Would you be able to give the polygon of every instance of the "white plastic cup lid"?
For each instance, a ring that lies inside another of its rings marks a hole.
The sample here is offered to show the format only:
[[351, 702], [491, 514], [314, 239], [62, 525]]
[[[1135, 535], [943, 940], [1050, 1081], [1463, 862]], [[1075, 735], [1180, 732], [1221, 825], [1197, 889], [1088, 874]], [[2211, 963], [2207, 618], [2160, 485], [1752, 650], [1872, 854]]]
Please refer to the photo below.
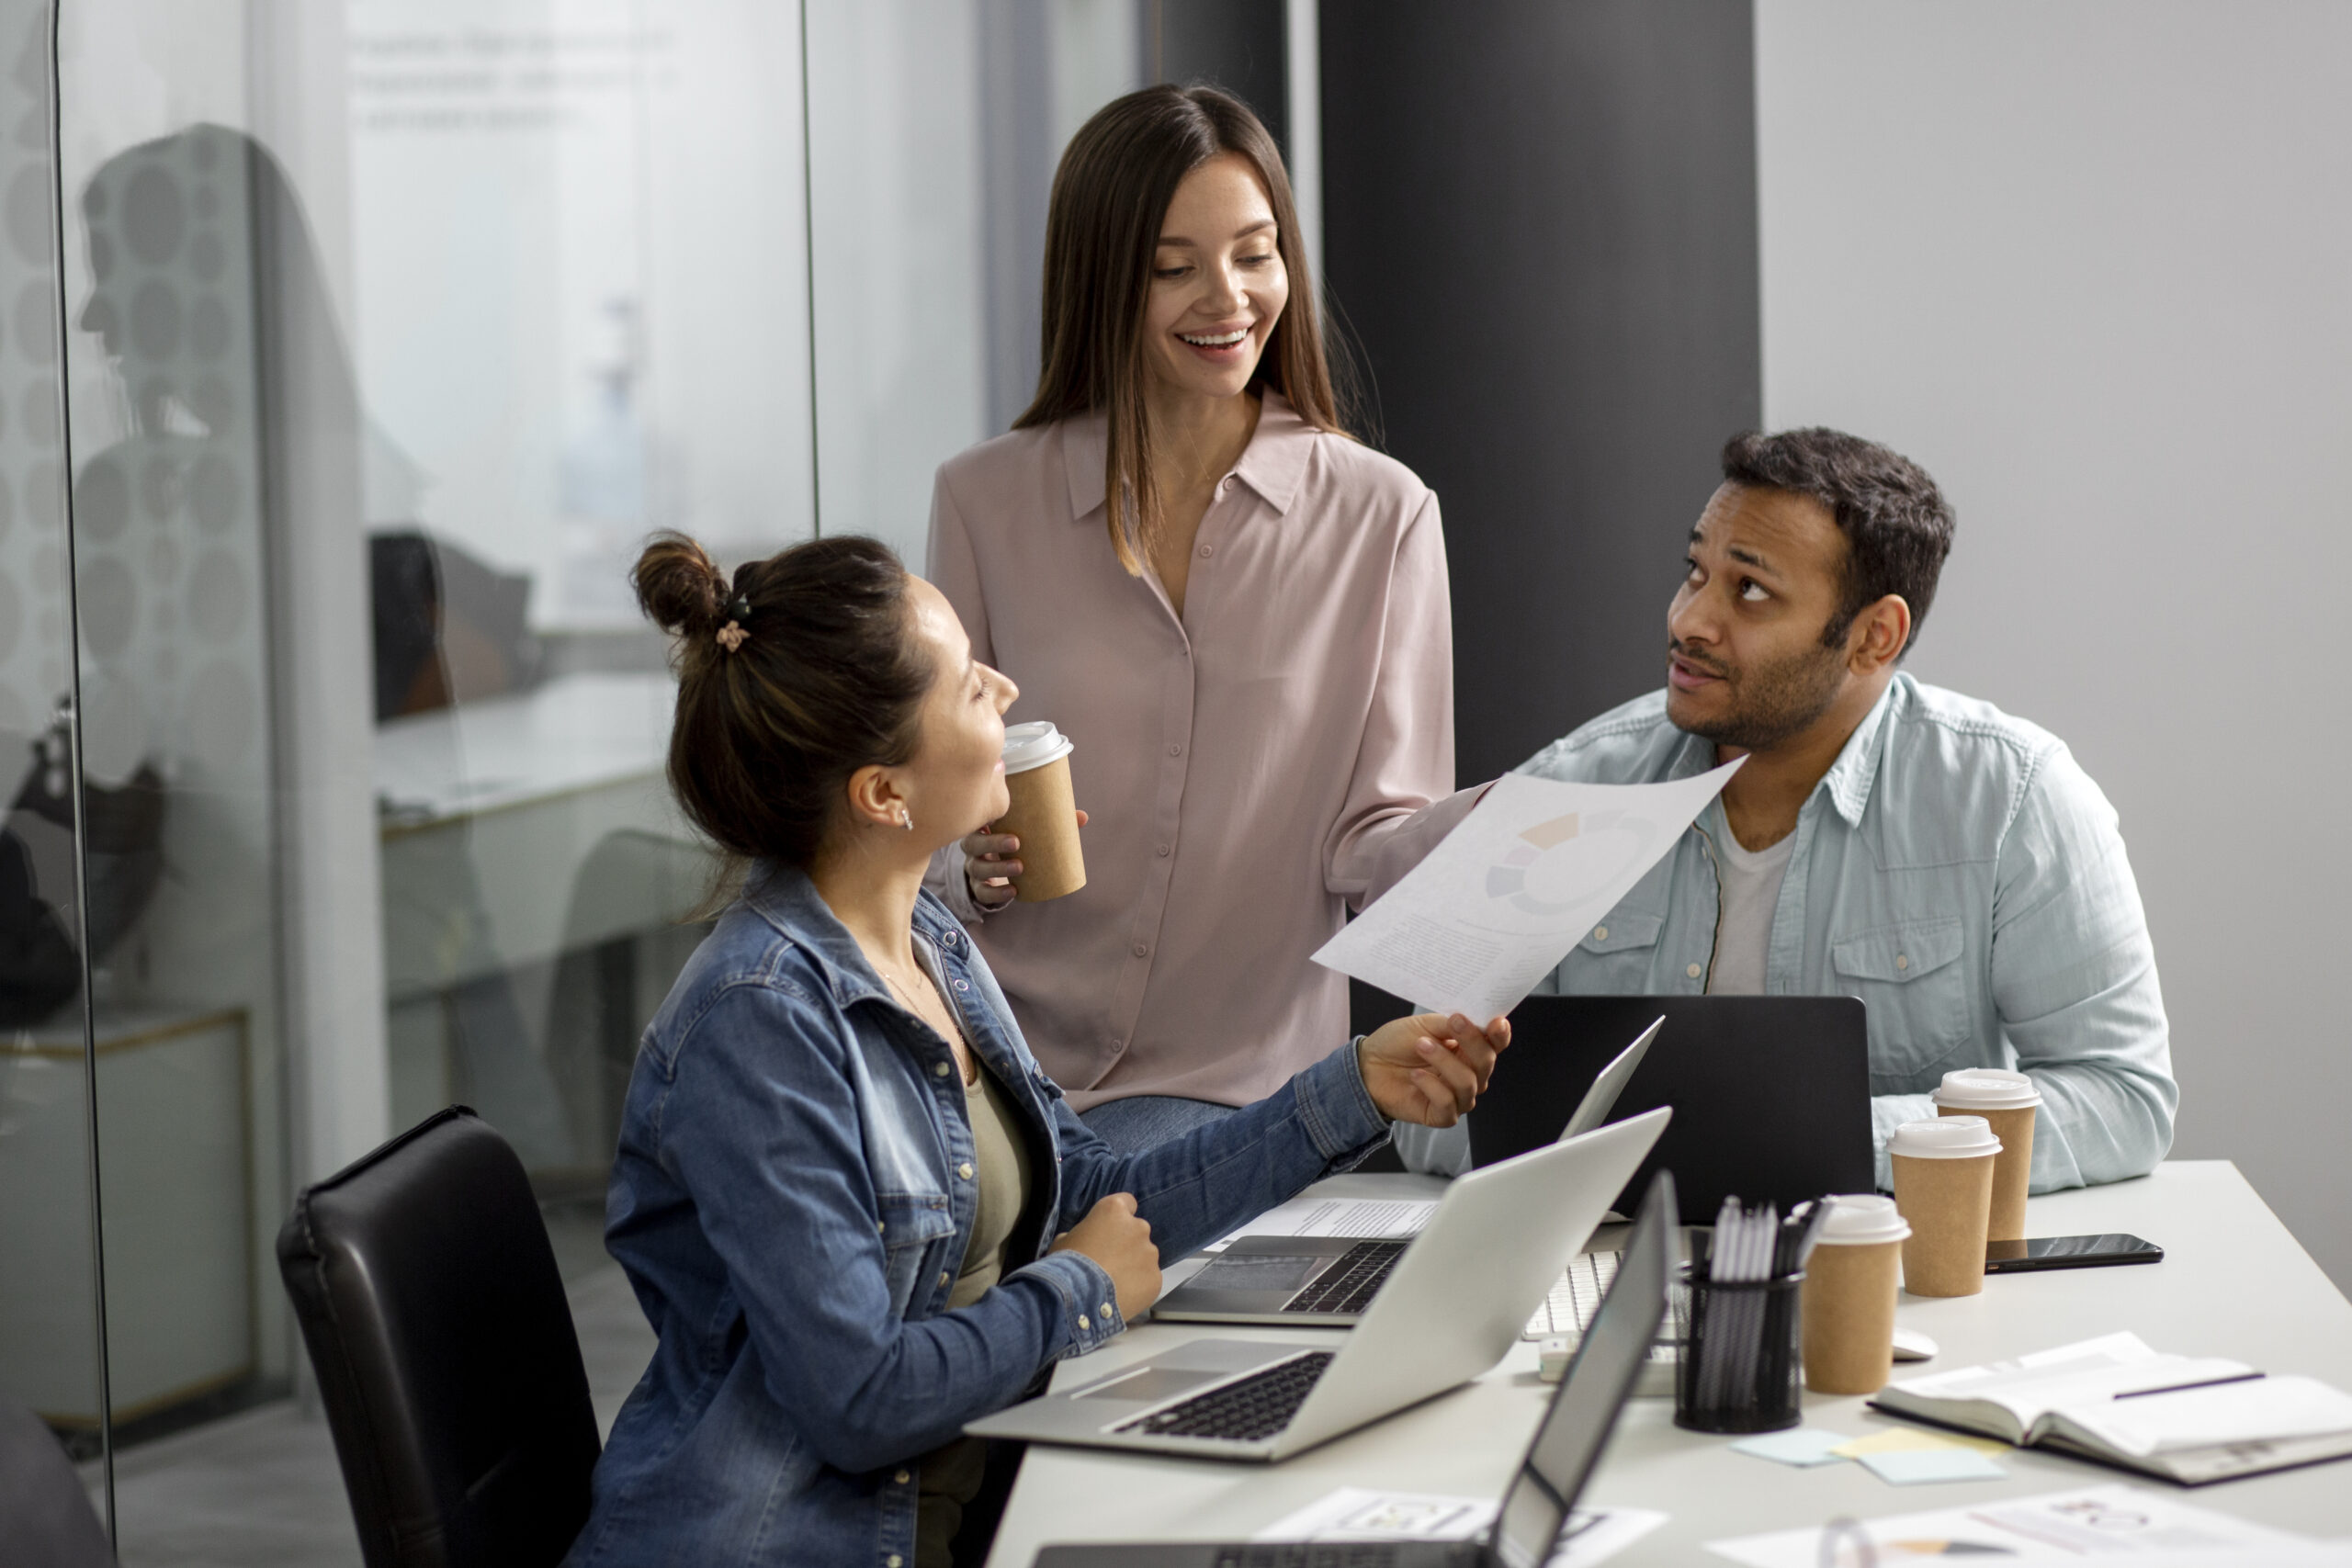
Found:
[[1002, 756], [1007, 774], [1030, 771], [1071, 754], [1075, 745], [1057, 729], [1053, 722], [1040, 720], [1007, 726]]
[[1900, 1124], [1889, 1140], [1889, 1155], [1928, 1159], [1962, 1159], [1997, 1155], [2003, 1145], [1983, 1116], [1959, 1115], [1919, 1120]]
[[2030, 1077], [2021, 1072], [1992, 1068], [1969, 1068], [1948, 1072], [1932, 1098], [1939, 1106], [1970, 1110], [2004, 1110], [2040, 1106], [2041, 1099]]
[[1892, 1198], [1872, 1194], [1835, 1196], [1826, 1200], [1831, 1209], [1816, 1238], [1819, 1245], [1864, 1246], [1901, 1241], [1912, 1234]]

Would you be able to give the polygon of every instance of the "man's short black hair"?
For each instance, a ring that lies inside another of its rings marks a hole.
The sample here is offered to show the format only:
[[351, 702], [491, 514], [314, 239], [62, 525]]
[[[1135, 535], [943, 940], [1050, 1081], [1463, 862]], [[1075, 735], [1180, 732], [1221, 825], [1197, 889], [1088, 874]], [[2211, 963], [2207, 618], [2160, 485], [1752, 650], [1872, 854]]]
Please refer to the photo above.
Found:
[[1724, 479], [1744, 487], [1781, 491], [1816, 500], [1828, 508], [1848, 543], [1840, 604], [1823, 633], [1825, 645], [1840, 645], [1860, 610], [1890, 592], [1904, 597], [1912, 611], [1912, 631], [1907, 654], [1929, 609], [1955, 526], [1954, 513], [1932, 479], [1917, 465], [1883, 446], [1822, 426], [1768, 434], [1753, 431], [1734, 436], [1722, 450]]

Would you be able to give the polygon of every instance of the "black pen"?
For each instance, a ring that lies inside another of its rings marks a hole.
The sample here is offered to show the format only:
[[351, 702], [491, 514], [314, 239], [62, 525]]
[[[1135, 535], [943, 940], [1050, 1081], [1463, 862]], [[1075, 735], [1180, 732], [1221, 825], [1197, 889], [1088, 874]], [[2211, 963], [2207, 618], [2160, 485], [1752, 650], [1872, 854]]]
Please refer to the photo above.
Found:
[[2154, 1395], [2264, 1379], [2267, 1374], [2259, 1371], [2250, 1371], [2245, 1372], [2174, 1385], [2120, 1393], [2110, 1396], [2116, 1400]]

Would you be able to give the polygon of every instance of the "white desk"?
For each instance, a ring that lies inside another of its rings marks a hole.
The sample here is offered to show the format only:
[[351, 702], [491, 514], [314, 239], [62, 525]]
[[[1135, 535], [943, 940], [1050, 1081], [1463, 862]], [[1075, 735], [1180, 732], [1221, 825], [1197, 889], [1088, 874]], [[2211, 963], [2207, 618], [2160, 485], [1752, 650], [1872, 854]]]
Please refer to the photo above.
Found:
[[[2032, 1200], [2032, 1235], [2133, 1231], [2167, 1248], [2162, 1264], [1989, 1278], [1983, 1295], [1943, 1302], [1904, 1297], [1898, 1321], [1934, 1336], [1942, 1354], [1915, 1371], [1955, 1368], [2129, 1328], [2159, 1349], [2237, 1358], [2271, 1371], [2305, 1372], [2352, 1389], [2352, 1309], [2229, 1162], [2172, 1162], [2144, 1179]], [[1478, 1382], [1278, 1465], [1263, 1467], [1039, 1447], [1030, 1449], [990, 1560], [993, 1568], [1027, 1568], [1038, 1546], [1054, 1540], [1241, 1539], [1343, 1484], [1495, 1496], [1518, 1459], [1552, 1390], [1534, 1379], [1535, 1347], [1523, 1343]], [[1671, 1425], [1671, 1399], [1633, 1401], [1583, 1501], [1665, 1511], [1670, 1522], [1611, 1561], [1626, 1564], [1724, 1562], [1701, 1551], [1707, 1540], [1817, 1524], [1836, 1515], [1879, 1517], [2134, 1478], [2030, 1450], [2003, 1454], [2007, 1481], [1896, 1488], [1851, 1463], [1800, 1471], [1729, 1452], [1729, 1439], [1686, 1432]], [[2352, 1534], [2352, 1461], [2180, 1493], [2197, 1504], [2315, 1535]], [[1057, 1384], [1090, 1380], [1158, 1348], [1209, 1332], [1333, 1341], [1338, 1333], [1148, 1325], [1057, 1371]], [[1804, 1423], [1858, 1435], [1901, 1425], [1863, 1410], [1861, 1399], [1805, 1394]], [[1354, 1194], [1437, 1190], [1432, 1178], [1349, 1176], [1327, 1185]]]

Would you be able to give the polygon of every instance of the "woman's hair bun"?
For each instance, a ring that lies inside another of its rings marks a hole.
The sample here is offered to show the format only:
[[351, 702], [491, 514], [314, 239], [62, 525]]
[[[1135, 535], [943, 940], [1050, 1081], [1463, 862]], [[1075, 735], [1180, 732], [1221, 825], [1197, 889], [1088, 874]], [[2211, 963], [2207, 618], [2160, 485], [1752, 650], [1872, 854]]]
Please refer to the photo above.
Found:
[[698, 543], [681, 534], [664, 531], [652, 537], [640, 556], [630, 578], [640, 607], [651, 620], [668, 631], [696, 637], [715, 633], [723, 620], [729, 590], [728, 580]]

